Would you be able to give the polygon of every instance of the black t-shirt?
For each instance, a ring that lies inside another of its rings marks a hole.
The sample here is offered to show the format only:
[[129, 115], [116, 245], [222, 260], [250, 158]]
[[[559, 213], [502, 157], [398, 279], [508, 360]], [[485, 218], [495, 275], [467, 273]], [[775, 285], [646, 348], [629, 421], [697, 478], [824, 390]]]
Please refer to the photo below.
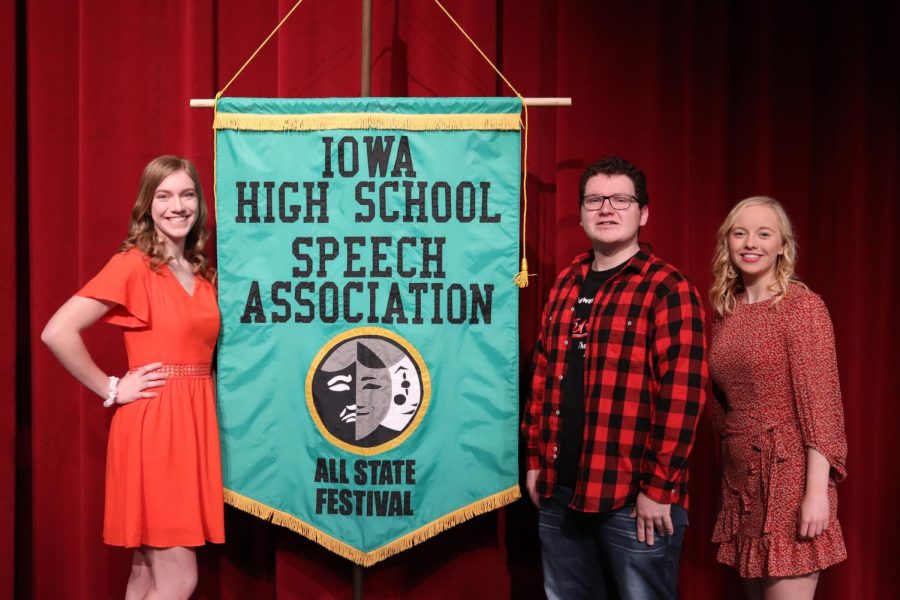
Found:
[[568, 337], [569, 342], [566, 354], [566, 375], [563, 382], [563, 390], [560, 414], [560, 425], [558, 441], [557, 479], [560, 484], [574, 487], [576, 481], [582, 447], [585, 411], [584, 394], [584, 360], [592, 308], [601, 287], [625, 265], [623, 263], [613, 268], [603, 271], [590, 270], [582, 284], [575, 308], [572, 327]]

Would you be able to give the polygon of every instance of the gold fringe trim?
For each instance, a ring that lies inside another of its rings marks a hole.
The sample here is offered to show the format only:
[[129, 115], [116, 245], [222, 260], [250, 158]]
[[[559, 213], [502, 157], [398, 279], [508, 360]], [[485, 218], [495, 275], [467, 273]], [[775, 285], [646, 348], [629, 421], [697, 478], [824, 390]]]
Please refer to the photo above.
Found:
[[213, 129], [227, 129], [261, 131], [292, 131], [388, 129], [417, 131], [438, 130], [517, 130], [521, 127], [519, 114], [419, 114], [361, 113], [295, 114], [271, 115], [215, 112]]
[[314, 527], [292, 515], [251, 499], [226, 488], [224, 492], [225, 503], [259, 518], [289, 529], [321, 545], [327, 549], [363, 567], [367, 567], [408, 549], [452, 527], [481, 514], [498, 509], [516, 500], [521, 497], [519, 486], [515, 485], [505, 490], [443, 516], [404, 536], [370, 552], [363, 552]]

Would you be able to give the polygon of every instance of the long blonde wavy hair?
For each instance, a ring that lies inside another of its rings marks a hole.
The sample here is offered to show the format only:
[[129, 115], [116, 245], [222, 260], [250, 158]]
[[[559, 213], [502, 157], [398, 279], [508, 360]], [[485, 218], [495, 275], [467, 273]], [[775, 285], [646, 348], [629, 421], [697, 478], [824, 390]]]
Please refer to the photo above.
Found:
[[747, 207], [761, 205], [770, 207], [775, 213], [783, 245], [783, 254], [777, 257], [775, 279], [770, 288], [774, 295], [773, 306], [783, 300], [791, 283], [805, 287], [794, 272], [797, 259], [797, 249], [796, 238], [789, 217], [780, 203], [771, 197], [761, 196], [753, 196], [740, 201], [732, 209], [718, 230], [712, 264], [713, 282], [709, 293], [711, 304], [718, 315], [723, 316], [733, 312], [737, 303], [737, 295], [745, 290], [739, 273], [732, 263], [729, 254], [728, 237], [740, 212]]
[[165, 178], [180, 171], [187, 173], [194, 183], [198, 200], [195, 221], [185, 240], [184, 254], [194, 274], [199, 275], [211, 281], [215, 280], [215, 270], [208, 266], [208, 260], [202, 251], [209, 234], [206, 230], [207, 211], [198, 174], [191, 161], [182, 157], [171, 155], [163, 155], [153, 160], [145, 167], [139, 185], [138, 195], [132, 210], [127, 238], [122, 242], [119, 251], [124, 252], [132, 248], [137, 248], [149, 257], [151, 268], [157, 272], [162, 265], [170, 261], [172, 257], [166, 255], [166, 245], [157, 234], [150, 210], [156, 190]]

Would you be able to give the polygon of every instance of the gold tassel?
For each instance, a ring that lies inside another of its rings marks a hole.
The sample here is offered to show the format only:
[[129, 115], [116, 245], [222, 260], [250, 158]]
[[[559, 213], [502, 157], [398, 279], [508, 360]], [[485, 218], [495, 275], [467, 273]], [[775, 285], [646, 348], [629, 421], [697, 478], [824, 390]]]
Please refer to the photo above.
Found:
[[528, 286], [529, 281], [529, 277], [536, 275], [534, 274], [528, 274], [528, 267], [527, 258], [523, 257], [521, 260], [521, 264], [520, 271], [514, 276], [513, 280], [514, 284], [520, 288], [524, 288]]

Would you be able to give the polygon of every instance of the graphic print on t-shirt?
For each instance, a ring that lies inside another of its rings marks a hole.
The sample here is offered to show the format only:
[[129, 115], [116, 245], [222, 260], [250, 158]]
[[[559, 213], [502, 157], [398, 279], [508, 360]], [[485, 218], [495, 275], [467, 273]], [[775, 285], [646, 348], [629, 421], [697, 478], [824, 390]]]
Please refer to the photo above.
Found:
[[591, 310], [597, 290], [594, 285], [582, 285], [581, 294], [576, 301], [575, 314], [570, 335], [573, 341], [577, 341], [574, 347], [579, 353], [582, 360], [586, 349], [586, 341], [590, 326], [590, 320]]
[[[577, 339], [581, 339], [587, 337], [587, 331], [589, 320], [584, 318], [576, 317], [573, 321], [571, 335], [572, 338]], [[581, 341], [580, 344], [584, 344]]]

